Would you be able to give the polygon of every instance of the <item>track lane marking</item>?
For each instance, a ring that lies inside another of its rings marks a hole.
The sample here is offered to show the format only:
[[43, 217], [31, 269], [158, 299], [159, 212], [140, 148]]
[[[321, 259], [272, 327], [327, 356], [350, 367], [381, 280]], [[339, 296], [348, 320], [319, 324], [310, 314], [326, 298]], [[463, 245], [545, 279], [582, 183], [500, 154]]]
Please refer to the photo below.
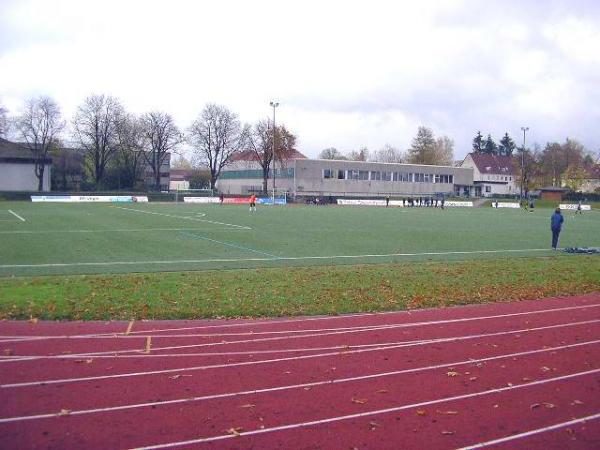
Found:
[[[13, 338], [15, 342], [56, 339], [80, 339], [113, 338], [117, 339], [130, 338], [143, 338], [150, 336], [157, 338], [192, 337], [214, 337], [237, 336], [253, 336], [267, 334], [284, 334], [317, 333], [304, 335], [298, 338], [328, 335], [329, 330], [343, 333], [355, 331], [364, 331], [394, 328], [405, 328], [462, 322], [477, 320], [485, 320], [526, 315], [568, 311], [600, 307], [600, 304], [591, 304], [518, 312], [485, 316], [465, 317], [453, 319], [388, 324], [382, 325], [364, 325], [352, 327], [318, 328], [295, 330], [263, 331], [252, 331], [241, 333], [213, 333], [201, 334], [161, 335], [153, 334], [157, 330], [131, 332], [129, 336], [118, 332], [102, 334], [74, 335], [17, 336], [0, 336], [0, 339]], [[250, 340], [235, 341], [201, 344], [196, 345], [198, 346], [222, 345], [236, 343], [261, 342], [270, 339], [254, 339]], [[160, 347], [159, 349], [186, 348], [191, 346]], [[172, 331], [169, 329], [159, 330], [160, 331]], [[100, 352], [99, 354], [115, 352]], [[290, 339], [297, 336], [289, 336]], [[9, 339], [3, 342], [10, 342]]]
[[[351, 382], [426, 371], [471, 364], [483, 363], [503, 359], [512, 358], [581, 347], [600, 343], [600, 340], [595, 340], [553, 347], [545, 347], [540, 349], [530, 350], [484, 358], [473, 359], [400, 370], [359, 376], [297, 384], [250, 390], [175, 399], [99, 408], [83, 410], [72, 410], [69, 415], [80, 415], [150, 407], [201, 401], [239, 396], [282, 391], [296, 389]], [[59, 417], [61, 413], [45, 413], [36, 415], [1, 418], [0, 423], [14, 422]]]
[[497, 444], [511, 441], [517, 439], [563, 428], [567, 426], [574, 425], [588, 421], [600, 419], [600, 413], [598, 413], [565, 422], [563, 422], [552, 425], [531, 430], [513, 435], [468, 446], [462, 447], [457, 450], [475, 450]]
[[[0, 389], [16, 388], [57, 384], [65, 384], [69, 383], [134, 377], [178, 372], [207, 370], [216, 369], [249, 366], [299, 360], [312, 359], [324, 357], [355, 354], [432, 344], [451, 342], [513, 334], [574, 326], [594, 322], [599, 322], [599, 320], [573, 324], [565, 324], [527, 329], [507, 331], [488, 334], [480, 334], [427, 340], [411, 341], [407, 341], [396, 344], [363, 349], [314, 354], [254, 361], [186, 367], [140, 372], [132, 372], [116, 374], [85, 377], [46, 380], [15, 383], [9, 383], [0, 385]], [[94, 355], [86, 354], [81, 354], [80, 357], [88, 357]], [[142, 353], [138, 349], [137, 353]]]
[[229, 439], [294, 429], [303, 428], [347, 420], [378, 415], [448, 402], [472, 398], [521, 389], [533, 386], [541, 385], [564, 380], [568, 380], [583, 376], [600, 373], [600, 369], [590, 370], [542, 380], [498, 388], [491, 389], [474, 393], [466, 394], [409, 404], [366, 412], [333, 417], [322, 419], [247, 431], [243, 431], [235, 435], [231, 434], [213, 436], [207, 437], [140, 447], [135, 447], [139, 450], [149, 450], [163, 448], [169, 448], [202, 443], [219, 441]]

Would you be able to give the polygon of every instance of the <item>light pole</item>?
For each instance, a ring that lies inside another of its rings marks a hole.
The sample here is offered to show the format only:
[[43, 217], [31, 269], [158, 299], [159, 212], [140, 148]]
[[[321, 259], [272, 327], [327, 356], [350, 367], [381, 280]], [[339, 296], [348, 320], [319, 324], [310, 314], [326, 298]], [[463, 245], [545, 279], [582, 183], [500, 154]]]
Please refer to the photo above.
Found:
[[521, 155], [521, 199], [523, 199], [523, 195], [524, 175], [524, 155], [525, 151], [526, 133], [529, 129], [529, 127], [520, 127], [523, 132], [523, 145]]
[[275, 175], [276, 169], [276, 164], [275, 141], [276, 132], [275, 119], [275, 111], [279, 104], [278, 102], [270, 101], [270, 105], [273, 109], [273, 119], [272, 142], [272, 152], [273, 174], [273, 206], [275, 206], [275, 188], [276, 173]]

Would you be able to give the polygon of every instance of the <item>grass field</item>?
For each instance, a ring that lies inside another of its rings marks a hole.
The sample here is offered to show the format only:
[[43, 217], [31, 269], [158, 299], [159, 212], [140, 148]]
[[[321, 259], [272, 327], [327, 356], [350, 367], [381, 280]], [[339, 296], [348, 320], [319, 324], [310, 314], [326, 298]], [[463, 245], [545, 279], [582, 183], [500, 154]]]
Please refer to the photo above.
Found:
[[[245, 206], [165, 204], [54, 204], [2, 203], [0, 207], [0, 276], [202, 270], [212, 269], [379, 263], [410, 260], [495, 258], [505, 256], [538, 256], [550, 253], [549, 210], [539, 209], [533, 213], [487, 208], [463, 209], [344, 207], [312, 207], [308, 206], [264, 207], [251, 214]], [[564, 246], [600, 246], [600, 214], [591, 212], [582, 216], [565, 213], [566, 220], [560, 243]]]
[[[251, 214], [245, 206], [166, 204], [35, 204], [23, 202], [0, 202], [0, 318], [21, 318], [34, 317], [72, 319], [225, 317], [300, 314], [317, 314], [380, 310], [581, 293], [600, 289], [600, 256], [577, 256], [550, 251], [549, 209], [538, 208], [534, 213], [486, 208], [460, 209], [292, 206], [262, 208]], [[600, 214], [594, 211], [576, 217], [567, 211], [560, 246], [600, 246]]]

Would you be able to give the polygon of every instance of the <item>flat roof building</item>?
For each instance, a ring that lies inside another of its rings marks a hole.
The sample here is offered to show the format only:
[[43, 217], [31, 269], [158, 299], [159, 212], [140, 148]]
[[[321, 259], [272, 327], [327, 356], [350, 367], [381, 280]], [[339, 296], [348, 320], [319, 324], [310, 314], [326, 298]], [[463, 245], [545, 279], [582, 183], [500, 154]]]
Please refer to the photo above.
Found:
[[[355, 161], [294, 158], [281, 165], [279, 160], [275, 174], [277, 191], [283, 191], [295, 196], [354, 197], [419, 196], [443, 194], [448, 195], [471, 196], [473, 187], [473, 169], [460, 167]], [[218, 189], [225, 194], [244, 195], [254, 192], [263, 192], [262, 169], [252, 166], [252, 161], [247, 161], [243, 170], [238, 160], [236, 164], [223, 170], [217, 184]], [[268, 181], [268, 189], [272, 191], [272, 171]]]
[[[0, 138], [0, 191], [38, 191], [38, 179], [35, 174], [35, 164], [37, 156], [33, 151], [19, 144]], [[44, 191], [50, 191], [50, 184], [52, 159], [48, 157], [44, 161], [45, 167], [42, 187]]]

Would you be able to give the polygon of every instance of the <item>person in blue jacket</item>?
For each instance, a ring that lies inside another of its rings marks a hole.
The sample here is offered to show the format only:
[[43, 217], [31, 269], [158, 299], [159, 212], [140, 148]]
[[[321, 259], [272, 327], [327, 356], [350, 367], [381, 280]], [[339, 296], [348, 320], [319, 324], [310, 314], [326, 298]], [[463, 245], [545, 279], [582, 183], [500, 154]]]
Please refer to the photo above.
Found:
[[560, 208], [556, 208], [555, 211], [551, 217], [552, 244], [552, 249], [556, 250], [558, 243], [559, 236], [563, 222], [564, 222], [564, 217], [562, 216]]

